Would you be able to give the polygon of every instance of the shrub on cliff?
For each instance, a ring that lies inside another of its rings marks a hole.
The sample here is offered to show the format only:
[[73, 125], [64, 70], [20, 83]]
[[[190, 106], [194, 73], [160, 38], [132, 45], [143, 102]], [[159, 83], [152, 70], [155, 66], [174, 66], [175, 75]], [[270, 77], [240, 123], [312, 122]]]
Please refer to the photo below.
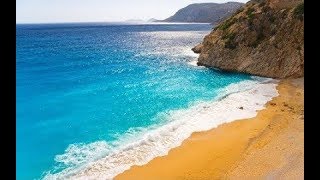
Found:
[[302, 20], [303, 19], [304, 11], [304, 3], [303, 2], [296, 7], [295, 8], [293, 12], [294, 17], [299, 19]]
[[225, 30], [229, 28], [230, 26], [236, 22], [236, 19], [232, 17], [233, 18], [230, 18], [217, 27], [218, 28], [221, 30]]

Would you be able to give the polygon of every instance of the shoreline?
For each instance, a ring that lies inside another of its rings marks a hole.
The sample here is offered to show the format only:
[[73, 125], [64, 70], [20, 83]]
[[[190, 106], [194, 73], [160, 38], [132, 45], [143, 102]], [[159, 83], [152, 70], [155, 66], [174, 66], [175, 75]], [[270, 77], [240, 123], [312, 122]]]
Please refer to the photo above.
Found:
[[84, 179], [89, 178], [98, 179], [111, 179], [125, 171], [136, 165], [144, 165], [158, 157], [164, 157], [173, 149], [177, 148], [195, 132], [205, 132], [222, 124], [232, 122], [238, 119], [251, 118], [257, 116], [257, 111], [265, 108], [265, 104], [278, 94], [276, 87], [279, 81], [268, 78], [260, 78], [256, 77], [251, 80], [247, 80], [237, 83], [228, 85], [228, 86], [219, 90], [220, 95], [211, 101], [207, 102], [199, 102], [186, 109], [176, 110], [169, 112], [167, 124], [158, 128], [154, 129], [143, 135], [133, 142], [121, 147], [108, 155], [96, 161], [88, 163], [87, 165], [74, 169], [67, 169], [56, 174], [48, 174], [45, 178], [55, 178]]
[[250, 177], [278, 178], [303, 178], [303, 165], [304, 161], [303, 157], [304, 153], [303, 149], [304, 145], [303, 135], [304, 123], [303, 113], [304, 109], [303, 104], [303, 78], [292, 80], [282, 80], [277, 87], [279, 94], [266, 104], [266, 109], [260, 110], [257, 116], [253, 118], [237, 120], [230, 123], [225, 123], [213, 129], [207, 131], [194, 133], [179, 146], [169, 151], [168, 155], [155, 158], [146, 164], [141, 166], [134, 166], [115, 177], [115, 179], [213, 179], [226, 179]]

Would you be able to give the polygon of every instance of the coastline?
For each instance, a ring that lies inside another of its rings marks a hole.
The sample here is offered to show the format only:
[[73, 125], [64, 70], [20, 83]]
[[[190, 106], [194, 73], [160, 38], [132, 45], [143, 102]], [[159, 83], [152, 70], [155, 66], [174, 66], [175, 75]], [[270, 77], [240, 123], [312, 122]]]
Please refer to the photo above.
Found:
[[173, 149], [178, 147], [195, 132], [204, 132], [210, 130], [219, 126], [219, 125], [235, 121], [239, 119], [252, 118], [256, 116], [258, 111], [265, 108], [265, 104], [278, 95], [276, 87], [279, 81], [268, 78], [252, 77], [252, 80], [246, 80], [236, 83], [230, 85], [217, 91], [220, 95], [211, 101], [207, 102], [199, 102], [192, 105], [186, 109], [174, 110], [167, 113], [168, 122], [164, 125], [146, 132], [136, 137], [132, 143], [128, 143], [116, 149], [104, 157], [74, 169], [70, 168], [56, 174], [47, 174], [44, 179], [55, 179], [59, 178], [78, 179], [112, 179], [135, 165], [142, 166], [159, 157], [165, 157]]
[[115, 177], [115, 179], [221, 179], [229, 179], [245, 177], [284, 178], [288, 179], [295, 178], [303, 178], [304, 148], [304, 122], [303, 113], [304, 109], [303, 102], [303, 90], [304, 78], [292, 80], [282, 80], [277, 87], [279, 94], [266, 104], [266, 109], [260, 110], [257, 116], [253, 118], [238, 120], [229, 123], [225, 123], [213, 129], [203, 132], [198, 132], [194, 133], [187, 139], [183, 141], [182, 145], [169, 151], [168, 155], [155, 158], [145, 165], [139, 166], [133, 166], [128, 170]]

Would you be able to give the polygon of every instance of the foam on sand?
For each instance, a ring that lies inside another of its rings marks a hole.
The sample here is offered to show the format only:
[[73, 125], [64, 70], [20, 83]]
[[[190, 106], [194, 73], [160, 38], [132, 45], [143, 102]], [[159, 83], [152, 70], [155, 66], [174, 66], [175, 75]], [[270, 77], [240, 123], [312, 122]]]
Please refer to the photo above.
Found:
[[[186, 109], [176, 110], [168, 112], [167, 119], [167, 123], [157, 128], [154, 128], [143, 133], [130, 143], [126, 143], [115, 150], [109, 152], [106, 156], [94, 161], [85, 164], [75, 169], [68, 169], [56, 174], [47, 174], [43, 179], [111, 179], [134, 165], [142, 165], [147, 163], [155, 157], [167, 155], [169, 150], [178, 146], [194, 132], [209, 130], [216, 127], [221, 124], [230, 122], [238, 119], [251, 118], [257, 115], [258, 110], [264, 109], [264, 105], [274, 97], [278, 95], [276, 88], [277, 84], [276, 80], [264, 78], [254, 78], [254, 80], [248, 80], [238, 83], [230, 85], [219, 92], [220, 96], [209, 102], [198, 102]], [[96, 152], [97, 148], [91, 148]], [[63, 156], [65, 161], [67, 156]], [[108, 147], [105, 143], [104, 146]]]

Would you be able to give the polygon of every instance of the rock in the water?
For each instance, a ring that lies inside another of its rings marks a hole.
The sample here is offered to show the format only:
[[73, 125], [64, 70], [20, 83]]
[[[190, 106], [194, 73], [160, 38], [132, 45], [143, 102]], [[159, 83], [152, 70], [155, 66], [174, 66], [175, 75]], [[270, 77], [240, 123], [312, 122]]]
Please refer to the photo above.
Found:
[[203, 46], [202, 44], [198, 44], [198, 45], [192, 48], [192, 50], [193, 52], [198, 54], [201, 53], [201, 50]]

